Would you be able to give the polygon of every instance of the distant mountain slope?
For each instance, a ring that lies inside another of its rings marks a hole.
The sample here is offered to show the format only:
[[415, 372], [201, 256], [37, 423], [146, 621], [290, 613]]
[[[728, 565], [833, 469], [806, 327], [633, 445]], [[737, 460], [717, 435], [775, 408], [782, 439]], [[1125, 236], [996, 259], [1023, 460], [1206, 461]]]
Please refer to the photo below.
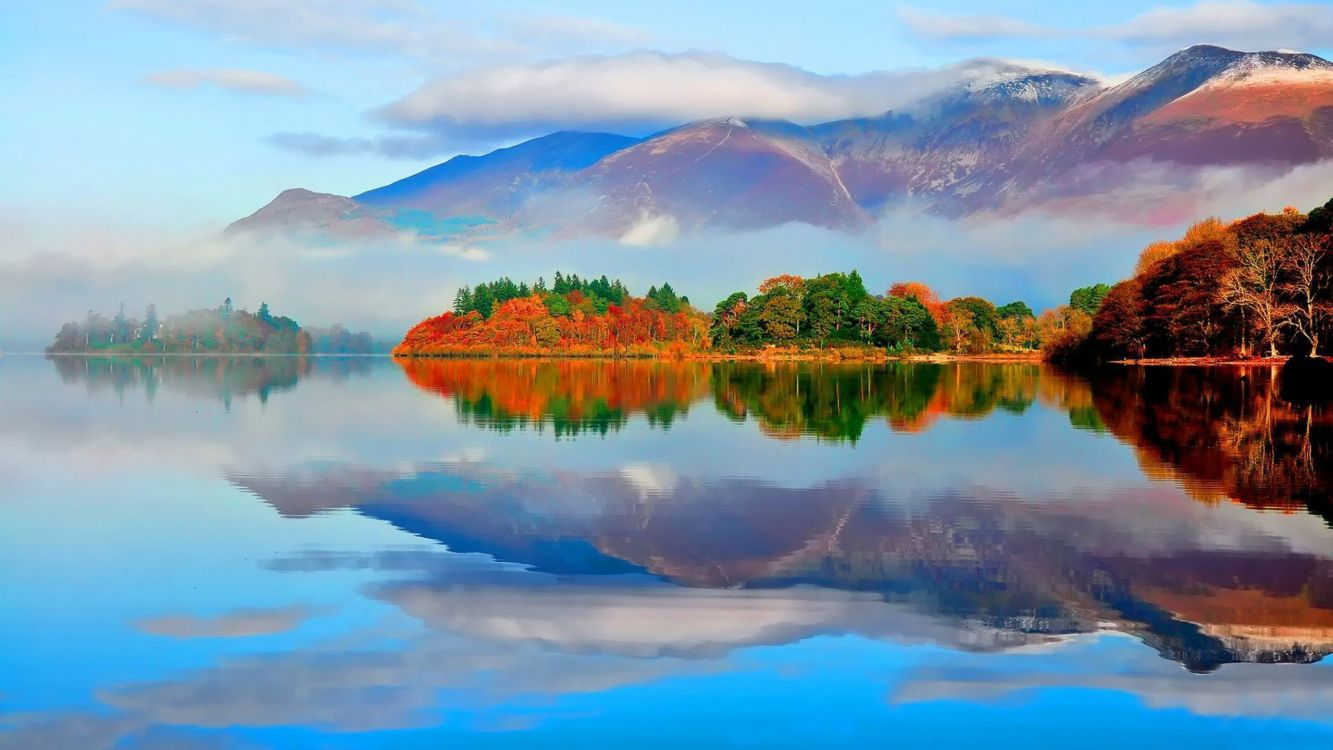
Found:
[[889, 112], [882, 116], [828, 123], [813, 129], [860, 206], [873, 210], [903, 196], [919, 196], [966, 208], [989, 201], [994, 195], [985, 188], [998, 182], [1013, 150], [1022, 144], [1035, 127], [1058, 114], [1071, 103], [1101, 88], [1095, 79], [1061, 72], [1038, 72], [1015, 68], [1009, 75], [983, 85], [960, 85], [924, 102], [914, 112]]
[[249, 216], [232, 223], [228, 228], [228, 233], [247, 232], [311, 232], [327, 234], [339, 238], [367, 238], [386, 235], [393, 231], [389, 212], [379, 210], [350, 198], [298, 188], [284, 190], [272, 201]]
[[1031, 162], [1045, 166], [1047, 173], [1097, 159], [1123, 161], [1141, 157], [1182, 164], [1222, 164], [1269, 161], [1302, 162], [1333, 155], [1333, 70], [1333, 64], [1312, 55], [1274, 52], [1244, 53], [1211, 46], [1195, 46], [1175, 54], [1159, 64], [1088, 99], [1076, 102], [1025, 152]]
[[536, 191], [561, 188], [565, 175], [587, 168], [605, 157], [635, 144], [639, 139], [604, 133], [588, 133], [564, 131], [545, 136], [480, 156], [459, 156], [394, 183], [355, 196], [354, 200], [365, 205], [424, 210], [438, 216], [484, 216], [496, 218], [512, 215]]
[[809, 130], [793, 123], [729, 118], [692, 123], [657, 135], [598, 162], [577, 178], [580, 187], [600, 197], [592, 216], [595, 226], [623, 227], [643, 215], [670, 215], [688, 226], [724, 226], [734, 228], [752, 228], [799, 222], [828, 227], [850, 227], [867, 221], [867, 215], [853, 199], [826, 154]]
[[1009, 65], [987, 80], [965, 82], [900, 111], [810, 126], [733, 117], [691, 123], [642, 139], [603, 133], [558, 132], [481, 156], [460, 156], [399, 181], [349, 198], [292, 189], [231, 228], [260, 231], [311, 231], [353, 238], [406, 229], [430, 236], [554, 229], [566, 234], [618, 235], [646, 217], [670, 217], [683, 232], [713, 227], [748, 229], [798, 222], [833, 228], [861, 227], [892, 203], [909, 199], [950, 215], [1078, 197], [1094, 198], [1133, 184], [1140, 164], [1164, 164], [1168, 175], [1187, 175], [1196, 167], [1243, 164], [1291, 166], [1333, 157], [1333, 64], [1314, 55], [1284, 52], [1240, 52], [1204, 44], [1186, 49], [1114, 87], [1071, 73]]

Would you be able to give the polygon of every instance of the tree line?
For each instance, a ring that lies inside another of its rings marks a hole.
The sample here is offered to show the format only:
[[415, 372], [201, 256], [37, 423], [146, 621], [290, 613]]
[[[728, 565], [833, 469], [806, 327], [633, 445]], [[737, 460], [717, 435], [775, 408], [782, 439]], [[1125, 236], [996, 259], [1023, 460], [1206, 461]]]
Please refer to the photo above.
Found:
[[817, 275], [808, 279], [788, 274], [764, 280], [753, 297], [742, 291], [731, 294], [714, 308], [710, 330], [713, 347], [726, 352], [771, 345], [804, 347], [838, 345], [874, 346], [898, 353], [948, 351], [961, 354], [1032, 351], [1040, 346], [1045, 332], [1031, 308], [1021, 300], [999, 306], [979, 296], [965, 296], [944, 301], [924, 283], [916, 282], [896, 283], [880, 296], [869, 293], [858, 271]]
[[[610, 280], [604, 275], [597, 279], [582, 279], [576, 274], [565, 275], [557, 270], [549, 287], [544, 277], [540, 277], [533, 283], [515, 282], [507, 276], [472, 287], [464, 286], [456, 292], [452, 312], [458, 316], [463, 316], [474, 311], [487, 320], [502, 304], [511, 300], [538, 297], [553, 316], [568, 316], [577, 308], [587, 315], [605, 315], [612, 305], [623, 306], [631, 294], [620, 279]], [[673, 314], [689, 308], [688, 298], [676, 294], [668, 282], [660, 287], [654, 286], [644, 295], [643, 303], [653, 310]]]
[[[458, 290], [452, 310], [421, 322], [410, 331], [394, 352], [404, 356], [464, 354], [655, 354], [668, 347], [676, 351], [739, 353], [773, 347], [788, 349], [819, 349], [845, 347], [886, 349], [892, 353], [949, 352], [962, 354], [1035, 352], [1050, 338], [1064, 335], [1064, 319], [1046, 314], [1038, 317], [1026, 302], [1014, 301], [1000, 306], [975, 295], [943, 300], [924, 283], [896, 283], [882, 294], [870, 294], [857, 270], [804, 277], [786, 274], [764, 280], [754, 295], [737, 291], [719, 302], [709, 316], [695, 308], [668, 283], [652, 286], [643, 297], [634, 297], [620, 279], [586, 279], [557, 272], [551, 285], [541, 278], [529, 285], [506, 277]], [[1100, 284], [1074, 291], [1070, 305], [1090, 316], [1110, 287]]]
[[1095, 310], [1063, 310], [1064, 334], [1047, 342], [1047, 356], [1056, 361], [1106, 361], [1124, 359], [1200, 357], [1248, 358], [1322, 354], [1333, 330], [1333, 199], [1307, 214], [1290, 207], [1277, 214], [1260, 213], [1228, 223], [1212, 217], [1193, 224], [1179, 240], [1152, 243], [1142, 251], [1133, 275], [1108, 289]]

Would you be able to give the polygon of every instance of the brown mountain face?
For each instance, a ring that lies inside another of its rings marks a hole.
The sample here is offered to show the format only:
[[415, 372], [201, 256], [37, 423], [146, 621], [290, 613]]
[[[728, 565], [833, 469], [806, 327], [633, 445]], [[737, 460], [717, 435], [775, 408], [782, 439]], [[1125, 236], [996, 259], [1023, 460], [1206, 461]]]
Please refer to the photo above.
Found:
[[1094, 79], [1071, 74], [1022, 70], [1009, 77], [989, 84], [961, 86], [928, 100], [913, 112], [889, 112], [882, 116], [829, 123], [813, 129], [846, 184], [861, 205], [874, 210], [906, 197], [927, 201], [950, 213], [961, 213], [995, 204], [1000, 188], [1014, 169], [1011, 164], [1013, 152], [1027, 143], [1040, 128], [1072, 104], [1100, 88]]
[[388, 221], [389, 213], [360, 203], [351, 198], [295, 188], [283, 191], [271, 202], [249, 216], [232, 223], [228, 228], [228, 233], [246, 232], [315, 233], [336, 238], [367, 239], [386, 236], [393, 233], [394, 229]]
[[408, 230], [435, 237], [484, 232], [557, 229], [565, 233], [619, 236], [646, 219], [668, 219], [684, 232], [710, 227], [753, 229], [793, 222], [853, 230], [896, 203], [911, 201], [948, 216], [1104, 196], [1118, 190], [1140, 187], [1147, 169], [1177, 192], [1187, 190], [1198, 168], [1239, 164], [1282, 168], [1333, 158], [1333, 64], [1311, 54], [1239, 51], [1196, 45], [1121, 83], [1108, 86], [1086, 76], [1012, 66], [986, 80], [961, 83], [913, 106], [880, 115], [809, 126], [734, 117], [691, 123], [641, 140], [602, 133], [557, 133], [478, 157], [461, 156], [400, 181], [350, 198], [290, 190], [254, 215], [232, 225], [236, 229], [307, 230], [353, 236], [379, 231]]
[[787, 122], [748, 121], [732, 118], [695, 123], [663, 133], [607, 157], [583, 173], [575, 184], [601, 197], [593, 222], [616, 226], [637, 215], [669, 215], [688, 226], [719, 225], [737, 228], [757, 228], [795, 221], [835, 228], [854, 227], [869, 219], [842, 183], [836, 169], [809, 130]]
[[1115, 165], [1156, 163], [1174, 168], [1222, 165], [1295, 165], [1333, 157], [1333, 64], [1313, 55], [1273, 52], [1245, 53], [1209, 46], [1196, 46], [1182, 51], [1122, 83], [1078, 99], [1038, 129], [1015, 150], [1009, 170], [1010, 185], [1027, 196], [1086, 195], [1115, 187], [1114, 180], [1132, 178]]

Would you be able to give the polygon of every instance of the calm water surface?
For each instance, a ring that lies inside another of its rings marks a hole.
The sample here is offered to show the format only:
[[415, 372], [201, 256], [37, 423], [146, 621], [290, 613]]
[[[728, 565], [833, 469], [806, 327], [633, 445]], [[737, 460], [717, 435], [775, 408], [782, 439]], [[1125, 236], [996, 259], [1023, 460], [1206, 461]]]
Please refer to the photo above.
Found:
[[1333, 604], [1333, 412], [1281, 402], [1267, 370], [1121, 369], [1086, 380], [1027, 365], [812, 366], [353, 359], [122, 360], [4, 356], [0, 370], [0, 748], [567, 748], [1160, 747], [1333, 747]]

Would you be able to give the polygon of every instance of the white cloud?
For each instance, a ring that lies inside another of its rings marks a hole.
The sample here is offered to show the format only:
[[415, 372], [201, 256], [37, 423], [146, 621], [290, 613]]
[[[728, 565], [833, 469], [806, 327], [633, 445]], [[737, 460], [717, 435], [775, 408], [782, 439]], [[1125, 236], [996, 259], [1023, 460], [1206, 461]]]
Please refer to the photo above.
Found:
[[112, 0], [110, 8], [132, 12], [164, 22], [210, 32], [238, 42], [291, 49], [321, 49], [404, 57], [435, 63], [447, 63], [598, 51], [611, 51], [641, 46], [655, 39], [648, 32], [597, 18], [556, 15], [521, 16], [514, 14], [495, 19], [484, 32], [452, 18], [446, 18], [417, 0], [230, 0]]
[[[948, 700], [992, 704], [1021, 692], [1059, 688], [1073, 688], [1116, 691], [1137, 696], [1154, 709], [1183, 709], [1200, 716], [1284, 717], [1291, 719], [1324, 719], [1333, 708], [1333, 694], [1325, 669], [1311, 666], [1245, 663], [1228, 665], [1205, 677], [1189, 673], [1148, 650], [1116, 648], [1118, 664], [1093, 662], [1107, 657], [1085, 654], [1083, 659], [1103, 668], [1070, 673], [1037, 669], [1018, 672], [997, 669], [965, 655], [962, 659], [968, 663], [950, 667], [917, 669], [893, 689], [889, 697], [890, 703], [903, 704]], [[1123, 637], [1108, 633], [1098, 637], [1103, 639]]]
[[460, 134], [520, 135], [565, 128], [639, 131], [716, 117], [735, 116], [792, 120], [807, 123], [882, 113], [888, 109], [916, 104], [922, 99], [957, 83], [990, 80], [1028, 70], [1012, 62], [987, 59], [973, 60], [941, 68], [868, 73], [852, 76], [816, 74], [790, 65], [745, 60], [714, 52], [667, 53], [656, 51], [639, 51], [611, 56], [578, 56], [532, 64], [518, 63], [490, 66], [438, 77], [380, 111], [383, 118], [393, 124]]
[[671, 215], [654, 215], [644, 214], [618, 239], [621, 244], [639, 247], [648, 247], [669, 245], [675, 242], [680, 232], [679, 222]]
[[932, 643], [971, 650], [998, 650], [1051, 642], [1056, 638], [990, 627], [980, 623], [915, 611], [909, 604], [886, 602], [880, 595], [801, 586], [778, 590], [760, 590], [591, 585], [572, 580], [560, 586], [507, 585], [501, 578], [497, 584], [411, 582], [381, 586], [376, 594], [435, 630], [482, 642], [539, 645], [550, 652], [650, 659], [676, 658], [717, 659], [739, 648], [790, 643], [826, 633], [851, 633], [903, 643]]
[[307, 94], [305, 87], [295, 81], [280, 75], [260, 71], [243, 69], [174, 69], [151, 74], [144, 79], [150, 84], [165, 88], [194, 89], [206, 85], [239, 92], [294, 97], [301, 97]]
[[673, 467], [665, 464], [658, 464], [646, 462], [633, 462], [620, 467], [619, 474], [624, 480], [638, 491], [640, 497], [645, 499], [654, 496], [662, 496], [670, 494], [676, 487], [679, 481], [679, 477]]
[[1325, 47], [1333, 36], [1333, 14], [1326, 5], [1293, 3], [1263, 4], [1246, 0], [1201, 1], [1191, 6], [1152, 8], [1121, 23], [1085, 28], [1059, 28], [1021, 19], [984, 15], [950, 15], [909, 7], [900, 8], [898, 17], [908, 29], [927, 38], [963, 41], [1047, 37], [1078, 37], [1109, 40], [1164, 50], [1172, 50], [1200, 43], [1216, 44], [1244, 50], [1268, 50], [1282, 48], [1312, 49]]
[[491, 256], [490, 252], [482, 248], [473, 245], [465, 244], [445, 244], [440, 249], [441, 253], [458, 257], [470, 261], [479, 262], [488, 260]]

